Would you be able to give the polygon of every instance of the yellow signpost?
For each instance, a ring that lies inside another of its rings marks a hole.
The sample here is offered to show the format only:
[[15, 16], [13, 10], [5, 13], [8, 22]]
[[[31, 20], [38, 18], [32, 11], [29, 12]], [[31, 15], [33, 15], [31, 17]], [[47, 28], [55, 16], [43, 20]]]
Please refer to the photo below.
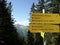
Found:
[[33, 25], [29, 27], [30, 31], [36, 31], [39, 32], [37, 31], [41, 32], [39, 31], [44, 32], [59, 32], [59, 26], [57, 25]]
[[33, 13], [31, 17], [31, 24], [32, 22], [35, 23], [47, 23], [56, 24], [60, 24], [60, 18], [59, 14], [54, 14], [56, 15], [52, 14], [42, 14], [38, 13], [40, 14], [34, 13]]
[[59, 32], [60, 17], [59, 14], [48, 14], [36, 13], [32, 13], [31, 18], [31, 22], [29, 28], [30, 31], [33, 32]]

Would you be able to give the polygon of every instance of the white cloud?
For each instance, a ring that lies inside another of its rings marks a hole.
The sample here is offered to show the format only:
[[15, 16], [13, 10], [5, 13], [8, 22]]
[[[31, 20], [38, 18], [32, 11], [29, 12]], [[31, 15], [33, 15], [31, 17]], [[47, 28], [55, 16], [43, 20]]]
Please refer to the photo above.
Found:
[[29, 25], [29, 21], [27, 20], [23, 20], [25, 21], [18, 21], [14, 23], [16, 24], [20, 24], [21, 25], [28, 26]]

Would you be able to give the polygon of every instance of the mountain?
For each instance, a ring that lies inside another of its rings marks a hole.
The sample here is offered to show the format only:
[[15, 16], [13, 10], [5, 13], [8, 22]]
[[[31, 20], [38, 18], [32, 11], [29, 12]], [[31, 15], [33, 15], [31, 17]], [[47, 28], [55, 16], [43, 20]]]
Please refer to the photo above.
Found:
[[28, 28], [29, 27], [25, 26], [19, 24], [15, 24], [15, 26], [17, 29], [18, 34], [23, 38], [25, 38], [27, 36]]

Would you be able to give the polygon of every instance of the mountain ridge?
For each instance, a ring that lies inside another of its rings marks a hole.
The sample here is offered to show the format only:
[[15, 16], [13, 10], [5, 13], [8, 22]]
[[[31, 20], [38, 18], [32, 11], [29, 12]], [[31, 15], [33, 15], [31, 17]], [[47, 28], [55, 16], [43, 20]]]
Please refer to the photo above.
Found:
[[19, 35], [23, 38], [25, 38], [27, 36], [28, 30], [28, 26], [21, 25], [19, 24], [15, 24], [15, 26]]

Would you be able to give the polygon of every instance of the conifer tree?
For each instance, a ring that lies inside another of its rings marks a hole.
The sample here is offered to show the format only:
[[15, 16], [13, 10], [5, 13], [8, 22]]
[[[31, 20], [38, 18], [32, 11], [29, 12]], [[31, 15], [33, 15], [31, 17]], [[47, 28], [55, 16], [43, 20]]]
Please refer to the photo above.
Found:
[[[27, 40], [27, 44], [30, 45], [34, 45], [34, 34], [28, 30]], [[37, 11], [35, 9], [35, 3], [33, 3], [31, 8], [31, 12], [30, 13]]]
[[[46, 2], [47, 4], [45, 6], [46, 13], [59, 13], [60, 8], [59, 4], [60, 6], [60, 1], [58, 0], [47, 0]], [[48, 3], [49, 2], [51, 3]]]
[[37, 5], [36, 6], [37, 10], [36, 8], [36, 12], [38, 12], [42, 13], [42, 9], [44, 8], [44, 3], [43, 5], [44, 1], [45, 0], [39, 0]]
[[31, 12], [35, 12], [36, 11], [35, 8], [35, 3], [33, 3], [31, 8]]
[[6, 0], [0, 0], [0, 44], [9, 45], [18, 45], [18, 40], [17, 31], [14, 26], [13, 23], [13, 19], [11, 17], [11, 2], [9, 3], [8, 4]]
[[59, 5], [57, 0], [52, 0], [52, 4], [53, 10], [52, 8], [52, 13], [59, 13]]
[[[44, 38], [45, 36], [46, 44], [47, 45], [56, 45], [60, 44], [59, 42], [60, 40], [59, 41], [60, 35], [60, 33], [57, 32], [53, 33], [47, 33], [46, 31]], [[60, 13], [60, 5], [59, 7], [60, 3], [60, 0], [50, 0], [51, 2], [49, 6], [48, 4], [49, 7], [45, 9], [48, 9], [49, 11], [46, 12], [56, 13]], [[49, 9], [50, 7], [50, 10]]]
[[[43, 45], [43, 39], [41, 35], [39, 34], [41, 33], [33, 33], [29, 31], [28, 32], [28, 44], [31, 45]], [[42, 0], [39, 0], [38, 4], [35, 6], [34, 2], [32, 5], [31, 12], [40, 12], [41, 14], [43, 7], [43, 5]], [[41, 1], [41, 2], [40, 3], [40, 1]], [[33, 42], [33, 43], [32, 44], [32, 42]]]

